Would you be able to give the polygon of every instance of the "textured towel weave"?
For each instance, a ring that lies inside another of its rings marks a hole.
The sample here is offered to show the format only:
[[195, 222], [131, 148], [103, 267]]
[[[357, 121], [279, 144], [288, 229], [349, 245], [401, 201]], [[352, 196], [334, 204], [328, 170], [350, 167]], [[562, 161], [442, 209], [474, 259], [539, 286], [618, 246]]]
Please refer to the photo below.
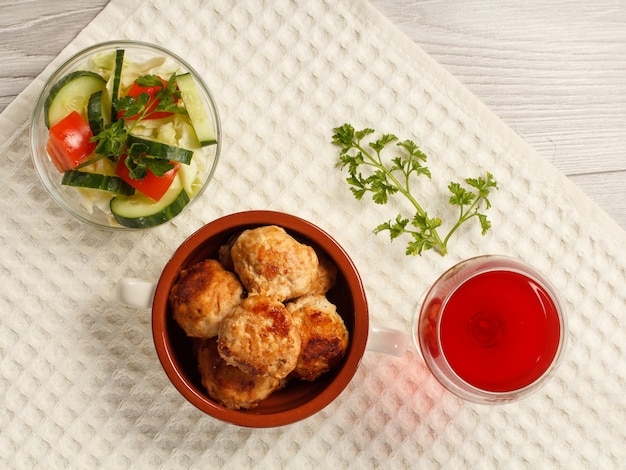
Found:
[[[284, 467], [363, 468], [617, 468], [626, 461], [626, 273], [626, 233], [560, 173], [536, 153], [436, 63], [363, 0], [241, 1], [114, 0], [0, 116], [0, 152], [4, 176], [0, 191], [0, 395], [0, 465], [5, 468], [124, 468]], [[203, 224], [225, 214], [248, 209], [282, 210], [306, 218], [332, 234], [349, 252], [364, 279], [373, 322], [407, 330], [421, 294], [438, 275], [459, 260], [483, 253], [504, 253], [522, 258], [547, 274], [562, 296], [569, 318], [569, 349], [555, 378], [536, 394], [516, 404], [488, 407], [465, 403], [444, 391], [427, 371], [414, 347], [402, 359], [368, 352], [353, 382], [333, 404], [304, 422], [269, 430], [246, 429], [219, 422], [199, 412], [176, 392], [161, 369], [152, 344], [149, 314], [113, 304], [114, 283], [124, 276], [156, 279], [175, 247]], [[80, 224], [55, 205], [38, 180], [29, 157], [29, 114], [45, 78], [69, 55], [98, 41], [129, 38], [158, 43], [181, 55], [201, 73], [217, 99], [223, 126], [222, 156], [213, 183], [193, 208], [170, 224], [144, 233], [105, 233]], [[446, 215], [447, 183], [491, 171], [502, 187], [492, 198], [492, 231], [483, 238], [476, 223], [461, 229], [445, 259], [431, 251], [420, 257], [404, 256], [404, 243], [370, 231], [402, 209], [400, 201], [386, 207], [354, 199], [337, 167], [338, 149], [330, 143], [333, 128], [346, 122], [416, 140], [427, 154], [434, 179], [420, 190], [434, 214]]]

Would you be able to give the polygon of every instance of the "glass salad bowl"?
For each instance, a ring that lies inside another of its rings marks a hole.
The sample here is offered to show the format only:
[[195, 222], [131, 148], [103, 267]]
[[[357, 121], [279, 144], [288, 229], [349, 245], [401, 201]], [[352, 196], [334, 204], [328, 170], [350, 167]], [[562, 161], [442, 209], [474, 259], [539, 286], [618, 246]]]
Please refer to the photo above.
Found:
[[221, 127], [216, 103], [208, 87], [196, 71], [179, 56], [159, 46], [143, 42], [122, 40], [100, 43], [78, 52], [59, 67], [47, 80], [36, 102], [31, 121], [31, 150], [35, 168], [47, 191], [58, 204], [79, 220], [100, 228], [112, 230], [138, 230], [157, 226], [171, 220], [189, 207], [206, 190], [217, 166], [221, 147]]

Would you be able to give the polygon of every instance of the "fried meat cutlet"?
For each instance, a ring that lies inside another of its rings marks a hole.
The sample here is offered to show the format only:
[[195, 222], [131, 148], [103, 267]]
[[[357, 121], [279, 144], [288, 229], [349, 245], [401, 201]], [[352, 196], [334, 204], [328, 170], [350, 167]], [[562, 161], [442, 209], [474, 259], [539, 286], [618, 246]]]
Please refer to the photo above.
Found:
[[324, 255], [318, 253], [318, 268], [317, 273], [308, 290], [304, 295], [314, 295], [316, 294], [325, 295], [327, 291], [331, 289], [335, 284], [337, 276], [337, 267]]
[[196, 346], [198, 365], [202, 383], [211, 397], [229, 409], [250, 409], [256, 407], [258, 403], [266, 398], [275, 391], [283, 387], [285, 382], [269, 376], [256, 376], [248, 374], [236, 367], [227, 364], [220, 356], [217, 349], [217, 338], [199, 340]]
[[346, 353], [349, 335], [342, 318], [337, 312], [335, 306], [323, 295], [312, 295], [299, 298], [287, 304], [287, 309], [294, 314], [301, 334], [302, 341], [301, 350], [292, 376], [309, 381], [315, 380], [323, 374], [337, 367]]
[[242, 232], [232, 246], [231, 255], [234, 270], [250, 294], [260, 294], [269, 296], [283, 301], [297, 297], [306, 293], [317, 276], [319, 261], [313, 248], [299, 242], [286, 232], [282, 227], [274, 226], [263, 226]]
[[279, 379], [283, 379], [294, 369], [301, 347], [301, 341], [300, 334], [291, 314], [280, 301], [264, 295], [254, 295], [247, 298], [239, 305], [222, 321], [218, 334], [218, 350], [223, 359], [229, 364], [235, 366], [248, 373], [254, 375], [270, 376]]
[[208, 338], [217, 335], [218, 327], [223, 319], [242, 299], [243, 287], [238, 279], [233, 273], [226, 271], [218, 261], [209, 259], [198, 263], [181, 271], [176, 283], [170, 292], [169, 300], [174, 318], [189, 337]]

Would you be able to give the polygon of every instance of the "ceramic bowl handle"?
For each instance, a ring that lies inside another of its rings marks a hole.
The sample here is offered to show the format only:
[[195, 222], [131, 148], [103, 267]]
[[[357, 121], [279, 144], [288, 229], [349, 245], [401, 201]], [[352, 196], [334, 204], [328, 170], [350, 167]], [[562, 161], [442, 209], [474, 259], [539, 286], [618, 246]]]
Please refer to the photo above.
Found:
[[381, 327], [374, 325], [370, 325], [368, 340], [365, 350], [386, 353], [398, 357], [403, 356], [407, 350], [409, 339], [408, 335], [403, 331]]
[[116, 297], [118, 302], [125, 305], [137, 308], [148, 309], [152, 307], [153, 300], [156, 287], [156, 283], [144, 280], [132, 278], [123, 278], [118, 281], [116, 288]]
[[[118, 302], [127, 306], [145, 309], [151, 309], [156, 286], [155, 282], [132, 278], [123, 278], [118, 281], [116, 288], [116, 297]], [[399, 357], [405, 354], [408, 344], [408, 335], [402, 331], [370, 325], [368, 340], [366, 348], [369, 351], [381, 352]]]

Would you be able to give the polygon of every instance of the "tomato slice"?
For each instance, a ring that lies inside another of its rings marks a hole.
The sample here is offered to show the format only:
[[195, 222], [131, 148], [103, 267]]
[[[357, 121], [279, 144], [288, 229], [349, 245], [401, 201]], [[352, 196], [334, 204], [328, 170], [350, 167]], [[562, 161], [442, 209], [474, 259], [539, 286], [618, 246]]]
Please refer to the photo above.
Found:
[[93, 135], [87, 120], [80, 115], [77, 111], [73, 111], [60, 121], [49, 129], [49, 137], [46, 148], [51, 159], [55, 166], [61, 173], [72, 169], [79, 165], [86, 157], [93, 153], [97, 144], [89, 141]]
[[166, 193], [180, 168], [180, 164], [176, 162], [169, 162], [175, 166], [161, 177], [155, 175], [149, 170], [147, 170], [147, 176], [141, 180], [137, 180], [130, 177], [130, 171], [125, 163], [126, 156], [122, 156], [116, 167], [115, 173], [126, 182], [140, 192], [152, 199], [156, 201], [160, 200], [162, 196]]
[[[147, 108], [149, 114], [158, 106], [160, 99], [155, 98], [155, 94], [163, 88], [158, 86], [142, 86], [136, 83], [133, 83], [126, 94], [126, 96], [137, 98], [142, 93], [147, 93], [150, 97]], [[157, 119], [170, 116], [174, 113], [168, 112], [161, 111], [150, 114], [144, 119]], [[124, 116], [125, 111], [119, 111], [117, 115], [120, 118], [131, 120], [137, 119], [138, 115], [127, 117]], [[163, 83], [163, 87], [166, 87], [167, 82], [159, 77], [160, 81]]]

